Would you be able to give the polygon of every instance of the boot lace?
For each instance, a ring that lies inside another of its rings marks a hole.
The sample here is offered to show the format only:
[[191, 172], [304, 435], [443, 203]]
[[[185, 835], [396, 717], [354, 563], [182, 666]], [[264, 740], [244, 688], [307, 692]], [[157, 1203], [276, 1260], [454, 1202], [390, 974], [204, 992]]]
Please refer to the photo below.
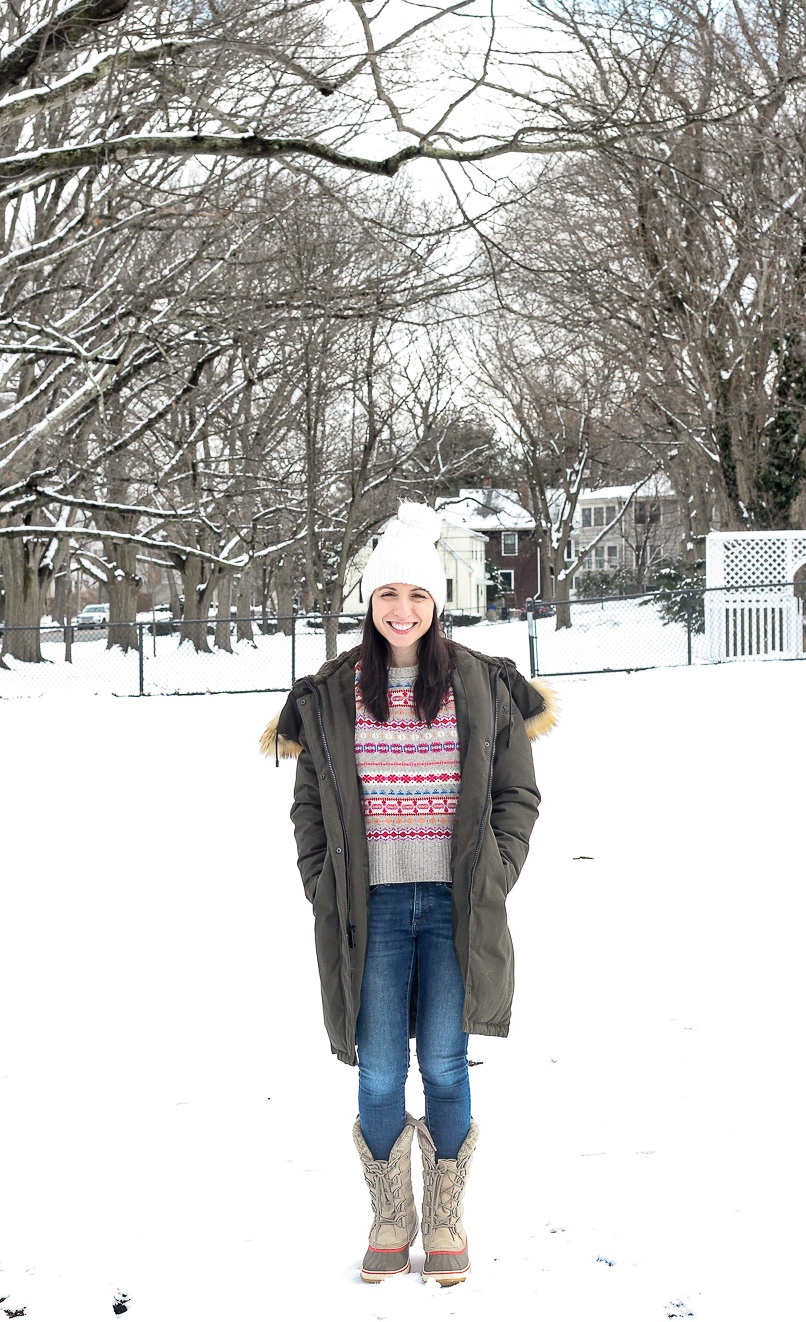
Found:
[[403, 1188], [402, 1172], [398, 1169], [389, 1172], [385, 1163], [370, 1163], [366, 1168], [366, 1181], [369, 1189], [373, 1212], [378, 1225], [385, 1223], [405, 1227], [405, 1192]]
[[462, 1213], [461, 1201], [463, 1189], [463, 1172], [458, 1165], [453, 1169], [442, 1168], [439, 1163], [429, 1173], [424, 1200], [423, 1214], [424, 1232], [430, 1234], [439, 1227], [446, 1227], [454, 1232]]

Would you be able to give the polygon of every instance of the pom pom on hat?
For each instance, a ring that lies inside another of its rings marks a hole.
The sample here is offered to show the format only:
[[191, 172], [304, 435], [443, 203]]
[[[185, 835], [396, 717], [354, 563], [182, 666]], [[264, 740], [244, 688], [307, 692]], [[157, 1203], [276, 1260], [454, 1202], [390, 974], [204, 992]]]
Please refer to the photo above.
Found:
[[405, 500], [400, 505], [397, 516], [391, 520], [367, 562], [362, 578], [362, 594], [368, 606], [373, 590], [387, 583], [400, 582], [426, 589], [434, 599], [436, 614], [441, 614], [446, 600], [446, 578], [435, 544], [440, 537], [442, 521], [438, 512], [427, 505]]
[[402, 525], [406, 530], [410, 530], [419, 534], [430, 541], [436, 543], [441, 535], [442, 520], [437, 511], [425, 504], [421, 504], [410, 501], [405, 501], [400, 504], [396, 520], [390, 526], [389, 531], [393, 531], [395, 523]]

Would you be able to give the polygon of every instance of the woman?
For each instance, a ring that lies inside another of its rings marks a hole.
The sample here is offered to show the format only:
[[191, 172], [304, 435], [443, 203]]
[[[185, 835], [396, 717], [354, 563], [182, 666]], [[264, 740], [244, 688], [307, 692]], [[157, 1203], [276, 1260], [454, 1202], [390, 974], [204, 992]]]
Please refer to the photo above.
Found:
[[[462, 1195], [479, 1129], [471, 1118], [467, 1058], [468, 1033], [507, 1036], [513, 989], [513, 958], [504, 902], [523, 865], [539, 804], [529, 740], [555, 723], [550, 694], [528, 684], [509, 661], [481, 655], [446, 639], [438, 625], [446, 594], [446, 579], [435, 545], [440, 533], [440, 516], [427, 507], [404, 502], [370, 556], [361, 583], [368, 606], [361, 644], [295, 684], [283, 710], [263, 734], [264, 752], [299, 758], [292, 815], [305, 894], [312, 903], [325, 1021], [333, 1051], [343, 1062], [359, 1065], [358, 1115], [353, 1133], [371, 1195], [374, 1218], [360, 1276], [371, 1283], [409, 1271], [409, 1248], [419, 1229], [411, 1182], [410, 1149], [416, 1130], [423, 1159], [425, 1276], [446, 1285], [465, 1280], [470, 1264], [462, 1217]], [[417, 1122], [404, 1110], [410, 1035], [415, 1037], [425, 1096], [425, 1119]]]

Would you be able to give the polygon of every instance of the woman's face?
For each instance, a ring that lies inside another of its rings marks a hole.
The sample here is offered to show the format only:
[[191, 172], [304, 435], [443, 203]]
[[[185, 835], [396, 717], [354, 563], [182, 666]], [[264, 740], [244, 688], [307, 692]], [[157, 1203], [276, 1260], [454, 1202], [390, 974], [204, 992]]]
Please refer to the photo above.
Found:
[[433, 624], [435, 606], [433, 598], [426, 590], [416, 586], [400, 583], [390, 583], [373, 591], [371, 602], [372, 617], [375, 627], [391, 648], [393, 665], [400, 666], [415, 664], [419, 642]]

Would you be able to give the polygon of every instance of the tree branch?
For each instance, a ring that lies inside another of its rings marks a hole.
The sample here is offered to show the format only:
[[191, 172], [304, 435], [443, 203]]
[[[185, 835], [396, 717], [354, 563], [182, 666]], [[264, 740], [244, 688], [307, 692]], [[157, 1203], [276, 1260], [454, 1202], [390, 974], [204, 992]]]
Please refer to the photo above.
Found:
[[117, 19], [127, 10], [130, 0], [69, 0], [47, 18], [35, 26], [10, 48], [0, 62], [0, 93], [23, 82], [40, 59], [47, 59], [68, 46], [73, 47], [88, 33]]

